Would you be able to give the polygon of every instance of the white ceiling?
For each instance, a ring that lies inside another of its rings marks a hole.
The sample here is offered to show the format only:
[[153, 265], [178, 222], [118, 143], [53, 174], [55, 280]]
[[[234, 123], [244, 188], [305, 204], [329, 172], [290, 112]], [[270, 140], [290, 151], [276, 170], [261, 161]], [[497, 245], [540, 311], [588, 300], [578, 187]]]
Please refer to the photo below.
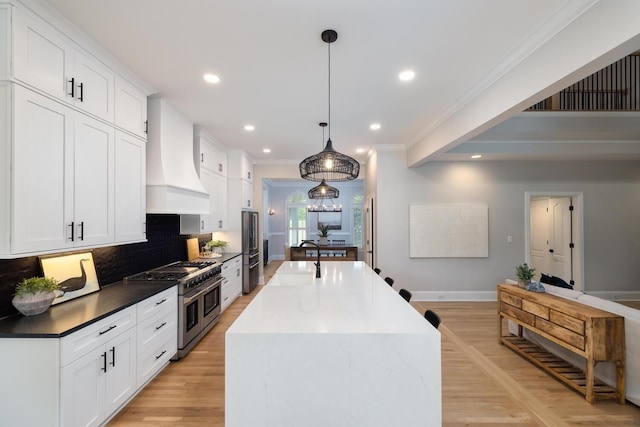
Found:
[[[508, 65], [545, 41], [595, 0], [270, 0], [189, 0], [178, 2], [166, 0], [46, 0], [196, 124], [202, 126], [229, 148], [245, 148], [257, 162], [281, 160], [298, 161], [321, 150], [323, 143], [319, 122], [328, 120], [328, 46], [319, 38], [322, 31], [329, 28], [338, 31], [339, 39], [331, 45], [331, 137], [337, 150], [364, 160], [366, 154], [356, 154], [357, 147], [366, 150], [377, 144], [412, 144], [494, 80]], [[514, 158], [519, 153], [545, 157], [539, 140], [548, 137], [569, 143], [579, 135], [560, 128], [561, 137], [532, 130], [523, 135], [508, 121], [483, 136], [455, 148], [458, 152], [435, 155], [434, 160], [468, 159], [467, 151], [484, 149], [496, 159]], [[620, 133], [627, 144], [639, 139], [640, 129], [637, 115], [627, 120], [635, 125]], [[397, 74], [408, 67], [417, 73], [413, 82], [399, 82]], [[603, 144], [617, 138], [586, 132], [580, 136]], [[222, 81], [215, 86], [202, 81], [203, 73], [216, 73]], [[557, 127], [575, 126], [572, 116], [556, 121]], [[517, 141], [534, 141], [533, 154], [521, 149], [526, 144]], [[381, 123], [381, 130], [371, 132], [369, 125], [374, 122]], [[242, 128], [249, 123], [256, 127], [251, 134]], [[263, 154], [263, 148], [271, 148], [271, 154]]]

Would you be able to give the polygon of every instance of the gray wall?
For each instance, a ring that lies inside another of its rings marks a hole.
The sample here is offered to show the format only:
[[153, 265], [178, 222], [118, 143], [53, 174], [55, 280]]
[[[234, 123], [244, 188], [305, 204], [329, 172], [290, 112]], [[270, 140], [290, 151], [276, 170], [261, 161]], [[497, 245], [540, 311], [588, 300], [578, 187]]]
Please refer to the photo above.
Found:
[[[615, 292], [640, 293], [640, 286], [635, 269], [640, 257], [640, 164], [636, 162], [563, 163], [559, 162], [487, 162], [429, 163], [412, 169], [406, 168], [406, 157], [404, 151], [377, 151], [376, 181], [367, 181], [367, 194], [375, 193], [377, 221], [377, 264], [385, 275], [393, 277], [398, 285], [418, 292], [417, 299], [491, 299], [496, 285], [508, 277], [514, 277], [515, 266], [525, 261], [525, 191], [559, 191], [582, 192], [584, 196], [584, 251], [585, 273], [584, 290], [588, 292]], [[450, 203], [483, 202], [489, 206], [489, 257], [473, 259], [410, 259], [408, 247], [408, 206], [413, 203]], [[513, 236], [513, 243], [507, 243], [507, 235]]]

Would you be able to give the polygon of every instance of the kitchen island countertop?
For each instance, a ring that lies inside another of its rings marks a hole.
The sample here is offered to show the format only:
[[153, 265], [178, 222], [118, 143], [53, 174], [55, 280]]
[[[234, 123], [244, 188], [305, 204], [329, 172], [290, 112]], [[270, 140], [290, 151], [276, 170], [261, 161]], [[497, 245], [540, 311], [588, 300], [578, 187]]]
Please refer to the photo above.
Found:
[[283, 263], [274, 276], [226, 332], [225, 365], [226, 398], [225, 422], [228, 427], [247, 425], [280, 426], [350, 426], [357, 425], [378, 426], [398, 425], [407, 426], [441, 425], [440, 333], [363, 262], [321, 262], [321, 279], [314, 278], [315, 268], [313, 262], [291, 262]]

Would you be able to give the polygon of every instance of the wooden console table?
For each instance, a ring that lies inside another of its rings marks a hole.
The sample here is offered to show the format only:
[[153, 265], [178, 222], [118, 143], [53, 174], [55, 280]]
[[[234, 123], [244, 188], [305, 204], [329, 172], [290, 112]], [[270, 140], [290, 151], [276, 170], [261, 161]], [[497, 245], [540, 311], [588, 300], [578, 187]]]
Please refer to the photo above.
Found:
[[[320, 255], [322, 259], [333, 261], [357, 261], [358, 246], [335, 244], [337, 245], [320, 245]], [[316, 251], [315, 247], [309, 246], [305, 246], [303, 247], [290, 247], [290, 256], [292, 261], [311, 261], [316, 259]]]
[[[513, 285], [498, 285], [498, 318], [499, 341], [523, 357], [574, 389], [585, 395], [587, 402], [593, 403], [595, 399], [613, 399], [621, 404], [625, 404], [625, 344], [624, 317], [620, 316], [577, 302], [544, 293], [531, 292]], [[581, 356], [586, 359], [586, 373], [581, 370], [522, 337], [523, 328], [532, 331]], [[616, 364], [617, 379], [615, 389], [594, 378], [594, 367], [600, 362], [611, 362]], [[518, 334], [503, 333], [503, 319], [511, 320], [518, 325]]]

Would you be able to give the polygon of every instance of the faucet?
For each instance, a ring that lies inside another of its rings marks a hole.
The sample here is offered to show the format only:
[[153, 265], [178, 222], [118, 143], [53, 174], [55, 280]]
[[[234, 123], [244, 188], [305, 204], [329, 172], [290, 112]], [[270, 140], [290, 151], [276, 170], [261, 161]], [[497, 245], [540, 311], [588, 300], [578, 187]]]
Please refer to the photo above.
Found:
[[316, 268], [316, 272], [315, 277], [317, 278], [321, 278], [320, 261], [320, 250], [319, 245], [309, 240], [303, 240], [299, 246], [301, 248], [306, 245], [311, 245], [315, 247], [316, 248], [317, 256], [317, 262], [315, 263], [314, 264]]

